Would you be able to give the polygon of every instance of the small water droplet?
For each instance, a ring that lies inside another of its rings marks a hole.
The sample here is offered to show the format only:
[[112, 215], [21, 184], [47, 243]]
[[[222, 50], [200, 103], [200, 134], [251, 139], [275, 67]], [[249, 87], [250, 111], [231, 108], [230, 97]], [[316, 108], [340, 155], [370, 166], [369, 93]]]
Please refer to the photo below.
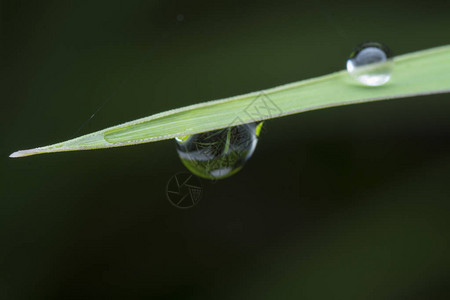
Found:
[[379, 86], [384, 84], [390, 80], [393, 65], [389, 48], [380, 43], [374, 42], [368, 42], [360, 45], [355, 48], [350, 55], [349, 59], [347, 61], [347, 70], [352, 77], [364, 84], [370, 86]]
[[252, 155], [256, 147], [262, 122], [257, 123], [251, 123], [198, 134], [179, 137], [175, 138], [177, 151], [182, 163], [194, 174], [200, 177], [213, 180], [226, 178], [238, 172]]

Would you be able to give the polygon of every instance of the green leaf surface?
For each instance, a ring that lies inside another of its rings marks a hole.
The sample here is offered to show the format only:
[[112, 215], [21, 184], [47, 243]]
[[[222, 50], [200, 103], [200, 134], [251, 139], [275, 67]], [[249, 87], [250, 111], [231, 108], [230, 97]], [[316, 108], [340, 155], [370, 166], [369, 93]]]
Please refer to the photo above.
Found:
[[450, 45], [448, 45], [395, 57], [393, 61], [393, 71], [391, 80], [386, 85], [375, 87], [364, 86], [350, 78], [346, 70], [323, 76], [239, 96], [197, 104], [164, 112], [115, 126], [60, 143], [42, 147], [14, 152], [10, 157], [20, 157], [43, 153], [67, 151], [97, 149], [132, 145], [168, 139], [262, 120], [271, 119], [292, 114], [336, 106], [422, 95], [450, 92]]

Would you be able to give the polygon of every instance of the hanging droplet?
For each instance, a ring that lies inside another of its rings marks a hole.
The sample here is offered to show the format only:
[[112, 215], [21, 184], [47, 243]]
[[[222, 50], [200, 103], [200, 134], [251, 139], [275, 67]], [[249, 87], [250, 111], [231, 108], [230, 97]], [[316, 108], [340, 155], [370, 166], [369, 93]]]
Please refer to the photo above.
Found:
[[360, 45], [355, 48], [350, 55], [349, 59], [347, 61], [347, 70], [352, 77], [364, 84], [370, 86], [379, 86], [384, 84], [390, 80], [393, 65], [390, 50], [383, 44], [375, 42], [368, 42]]
[[220, 179], [228, 177], [238, 172], [252, 155], [256, 147], [259, 135], [263, 122], [240, 125], [223, 129], [175, 138], [176, 141], [177, 151], [182, 162], [192, 173], [200, 177], [208, 179]]

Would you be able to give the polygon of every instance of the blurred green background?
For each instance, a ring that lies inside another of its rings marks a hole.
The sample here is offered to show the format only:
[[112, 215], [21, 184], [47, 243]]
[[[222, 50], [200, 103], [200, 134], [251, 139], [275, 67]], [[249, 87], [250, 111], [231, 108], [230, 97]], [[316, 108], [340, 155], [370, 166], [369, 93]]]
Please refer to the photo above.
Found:
[[[185, 1], [1, 1], [1, 67], [0, 250], [0, 299], [436, 299], [449, 294], [450, 205], [450, 95], [436, 95], [335, 108], [295, 115], [266, 122], [257, 150], [242, 171], [230, 178], [214, 183], [204, 181], [204, 197], [197, 206], [186, 211], [175, 208], [165, 199], [166, 182], [177, 172], [186, 171], [177, 156], [173, 140], [115, 149], [54, 154], [9, 160], [8, 155], [13, 151], [54, 143], [120, 123], [181, 106], [267, 88], [340, 70], [353, 47], [369, 39], [387, 44], [396, 55], [450, 43], [449, 1], [347, 1], [341, 4], [334, 1], [229, 1], [222, 3], [201, 0]], [[78, 129], [106, 101], [105, 105], [85, 127]]]

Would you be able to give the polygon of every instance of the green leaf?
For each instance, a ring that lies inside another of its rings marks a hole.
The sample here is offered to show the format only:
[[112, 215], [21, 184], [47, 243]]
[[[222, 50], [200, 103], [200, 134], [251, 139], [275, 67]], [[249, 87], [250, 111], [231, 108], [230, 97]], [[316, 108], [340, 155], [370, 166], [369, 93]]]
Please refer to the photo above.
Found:
[[132, 145], [163, 140], [232, 126], [261, 120], [270, 119], [297, 113], [330, 107], [374, 101], [431, 94], [450, 92], [450, 45], [448, 45], [395, 57], [393, 63], [393, 73], [390, 82], [382, 86], [374, 87], [363, 86], [350, 78], [346, 71], [342, 71], [319, 77], [230, 98], [202, 103], [168, 111], [122, 124], [66, 141], [48, 146], [14, 152], [10, 157], [20, 157], [43, 153], [67, 151], [97, 149]]

